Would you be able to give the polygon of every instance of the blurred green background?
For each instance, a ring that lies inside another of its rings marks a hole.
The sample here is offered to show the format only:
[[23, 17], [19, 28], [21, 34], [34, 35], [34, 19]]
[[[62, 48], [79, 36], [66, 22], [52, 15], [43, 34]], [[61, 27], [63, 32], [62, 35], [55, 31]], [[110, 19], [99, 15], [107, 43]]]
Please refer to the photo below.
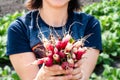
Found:
[[[97, 63], [96, 67], [93, 74], [91, 76], [90, 80], [120, 80], [120, 0], [104, 0], [99, 2], [86, 4], [83, 9], [83, 12], [85, 12], [94, 16], [100, 21], [101, 25], [102, 32], [102, 36], [103, 52], [100, 54], [99, 59]], [[24, 14], [25, 14], [26, 10], [25, 12], [24, 7], [23, 10], [15, 11], [11, 12], [6, 14], [7, 13], [2, 14], [0, 18], [0, 80], [20, 80], [10, 63], [9, 58], [5, 55], [6, 49], [6, 36], [8, 27], [10, 23], [18, 17]]]

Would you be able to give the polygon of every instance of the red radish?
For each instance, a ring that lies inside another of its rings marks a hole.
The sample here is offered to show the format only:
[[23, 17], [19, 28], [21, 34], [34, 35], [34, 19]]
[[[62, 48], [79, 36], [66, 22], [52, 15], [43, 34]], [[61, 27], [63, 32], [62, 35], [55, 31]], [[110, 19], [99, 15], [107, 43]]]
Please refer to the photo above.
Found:
[[61, 66], [62, 66], [62, 68], [66, 70], [67, 69], [69, 68], [69, 63], [67, 62], [63, 62]]
[[48, 59], [48, 57], [45, 57], [34, 61], [32, 64], [36, 64], [37, 65], [45, 63]]
[[62, 42], [66, 42], [67, 41], [68, 42], [71, 38], [71, 37], [68, 33], [62, 40]]
[[85, 53], [86, 49], [87, 48], [82, 47], [81, 49], [81, 47], [77, 50], [84, 53]]
[[50, 50], [50, 51], [54, 52], [54, 48], [53, 44], [49, 43], [45, 43], [44, 46], [46, 49], [46, 50]]
[[[81, 59], [83, 54], [86, 52], [87, 48], [85, 46], [84, 48], [84, 43], [87, 37], [80, 39], [79, 40], [75, 42], [75, 41], [71, 36], [69, 33], [70, 31], [70, 29], [69, 29], [66, 35], [64, 34], [65, 36], [61, 39], [61, 37], [57, 34], [56, 34], [58, 38], [57, 40], [56, 37], [51, 33], [53, 32], [50, 32], [50, 36], [49, 39], [51, 40], [49, 40], [41, 33], [42, 34], [42, 38], [39, 38], [42, 40], [44, 48], [44, 51], [47, 51], [45, 52], [47, 57], [39, 59], [33, 62], [33, 64], [41, 64], [45, 63], [45, 66], [49, 67], [55, 64], [57, 64], [61, 65], [64, 70], [65, 68], [65, 70], [70, 68], [74, 68], [74, 64], [79, 60]], [[40, 49], [42, 50], [41, 47]]]
[[54, 60], [58, 62], [60, 62], [60, 56], [58, 54], [54, 54], [53, 57]]
[[39, 64], [37, 65], [45, 63], [46, 67], [47, 65], [48, 67], [53, 65], [53, 59], [49, 57], [44, 57], [46, 58], [42, 58], [37, 60], [32, 63], [35, 64]]
[[81, 48], [79, 48], [77, 52], [76, 59], [79, 60], [80, 60], [82, 56], [85, 52], [85, 50]]
[[31, 64], [40, 65], [38, 64], [43, 64], [45, 62], [44, 59], [44, 58], [36, 60]]
[[47, 51], [46, 54], [47, 57], [52, 57], [53, 56], [53, 52], [51, 51]]
[[67, 45], [68, 41], [65, 41], [61, 43], [61, 49], [65, 49], [66, 45]]
[[44, 62], [44, 60], [42, 59], [38, 59], [38, 64], [43, 64]]
[[66, 53], [65, 55], [64, 51], [60, 50], [62, 51], [58, 52], [58, 53], [60, 57], [61, 58], [65, 58], [66, 57]]
[[71, 38], [71, 37], [68, 33], [63, 39], [61, 44], [61, 48], [64, 49]]
[[77, 52], [76, 59], [79, 60], [81, 59], [83, 53], [79, 52]]
[[61, 43], [63, 43], [59, 40], [57, 40], [55, 45], [58, 50], [61, 50]]
[[52, 66], [53, 64], [53, 59], [49, 57], [47, 57], [45, 61], [45, 65], [48, 67]]

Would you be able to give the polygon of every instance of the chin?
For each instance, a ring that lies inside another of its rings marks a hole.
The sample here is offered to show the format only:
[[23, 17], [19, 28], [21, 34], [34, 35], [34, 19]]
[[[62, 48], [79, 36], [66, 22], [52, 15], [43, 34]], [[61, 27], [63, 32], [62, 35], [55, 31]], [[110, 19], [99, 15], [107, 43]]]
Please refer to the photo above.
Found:
[[68, 5], [53, 5], [53, 7], [58, 8], [62, 8]]
[[53, 0], [49, 1], [47, 0], [49, 5], [53, 6], [51, 7], [61, 8], [65, 6], [68, 6], [69, 0]]

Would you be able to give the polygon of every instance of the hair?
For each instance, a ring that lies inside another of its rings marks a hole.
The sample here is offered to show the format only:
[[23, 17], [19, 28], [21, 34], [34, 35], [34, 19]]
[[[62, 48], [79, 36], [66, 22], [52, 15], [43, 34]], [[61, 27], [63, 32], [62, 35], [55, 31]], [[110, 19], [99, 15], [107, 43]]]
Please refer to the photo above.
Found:
[[[28, 10], [32, 10], [42, 8], [42, 0], [28, 0], [25, 2], [25, 6]], [[70, 0], [69, 4], [68, 5], [68, 11], [78, 11], [82, 10], [82, 6], [83, 6], [80, 1], [81, 0]]]

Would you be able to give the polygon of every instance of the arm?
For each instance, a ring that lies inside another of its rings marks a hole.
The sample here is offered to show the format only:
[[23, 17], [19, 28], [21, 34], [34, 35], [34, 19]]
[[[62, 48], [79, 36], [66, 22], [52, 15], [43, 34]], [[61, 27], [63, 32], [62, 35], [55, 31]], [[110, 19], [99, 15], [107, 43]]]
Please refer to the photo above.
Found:
[[18, 19], [14, 21], [10, 24], [10, 25], [8, 29], [7, 40], [7, 55], [9, 55], [10, 59], [11, 62], [17, 73], [22, 80], [33, 80], [35, 77], [37, 73], [39, 68], [37, 67], [39, 66], [33, 65], [29, 65], [36, 59], [34, 54], [34, 52], [33, 54], [30, 45], [29, 47], [30, 43], [29, 39], [27, 35], [28, 30], [25, 26], [24, 24], [23, 26], [23, 22], [20, 22], [23, 20], [18, 20]]
[[[70, 75], [60, 76], [54, 76], [52, 75], [67, 74], [71, 72], [69, 71], [67, 72], [64, 70], [59, 69], [60, 66], [54, 66], [47, 68], [49, 69], [43, 68], [46, 66], [42, 66], [39, 70], [39, 67], [36, 65], [31, 65], [31, 63], [33, 63], [36, 59], [34, 54], [31, 49], [30, 45], [30, 41], [28, 37], [26, 31], [27, 33], [27, 30], [20, 22], [16, 21], [12, 23], [9, 28], [8, 31], [7, 48], [7, 55], [9, 55], [10, 59], [15, 70], [21, 79], [22, 80], [34, 80], [32, 79], [39, 80], [68, 80], [68, 78], [72, 78], [68, 76]], [[53, 70], [50, 70], [51, 69]]]
[[12, 63], [12, 64], [14, 67], [17, 73], [21, 79], [22, 80], [33, 80], [36, 76], [37, 73], [39, 69], [37, 65], [29, 65], [36, 59], [33, 53], [31, 52], [27, 52], [23, 53], [10, 55], [10, 60]]
[[10, 55], [10, 59], [12, 63], [12, 64], [14, 67], [17, 73], [21, 79], [22, 80], [67, 80], [71, 79], [72, 76], [71, 75], [57, 76], [53, 76], [55, 75], [66, 74], [70, 74], [71, 72], [71, 70], [63, 70], [61, 66], [56, 65], [49, 67], [42, 66], [40, 70], [39, 70], [38, 66], [34, 65], [31, 65], [31, 62], [32, 64], [35, 60], [36, 59], [33, 53], [31, 52], [27, 52], [25, 53]]
[[89, 78], [95, 67], [99, 54], [99, 50], [90, 48], [91, 49], [86, 50], [88, 51], [82, 56], [85, 58], [83, 58], [76, 63], [75, 66], [76, 67], [73, 71], [72, 73], [73, 77], [72, 80], [89, 80]]
[[88, 48], [88, 52], [87, 50], [86, 55], [85, 53], [83, 57], [86, 57], [83, 61], [81, 65], [81, 70], [83, 74], [83, 78], [84, 77], [86, 78], [83, 80], [89, 80], [89, 78], [94, 69], [97, 62], [97, 61], [99, 54], [99, 50], [90, 48], [89, 50]]
[[[97, 61], [100, 51], [102, 51], [102, 46], [101, 31], [100, 22], [92, 16], [89, 16], [89, 20], [86, 27], [85, 34], [86, 35], [88, 35], [92, 33], [93, 35], [92, 34], [89, 38], [85, 39], [87, 40], [85, 43], [85, 47], [91, 47], [87, 50], [86, 55], [85, 53], [83, 57], [86, 57], [83, 61], [81, 65], [81, 70], [83, 70], [83, 76], [85, 76], [85, 80], [88, 80], [90, 76], [94, 69], [97, 62]], [[93, 46], [94, 48], [95, 49], [92, 48]]]

